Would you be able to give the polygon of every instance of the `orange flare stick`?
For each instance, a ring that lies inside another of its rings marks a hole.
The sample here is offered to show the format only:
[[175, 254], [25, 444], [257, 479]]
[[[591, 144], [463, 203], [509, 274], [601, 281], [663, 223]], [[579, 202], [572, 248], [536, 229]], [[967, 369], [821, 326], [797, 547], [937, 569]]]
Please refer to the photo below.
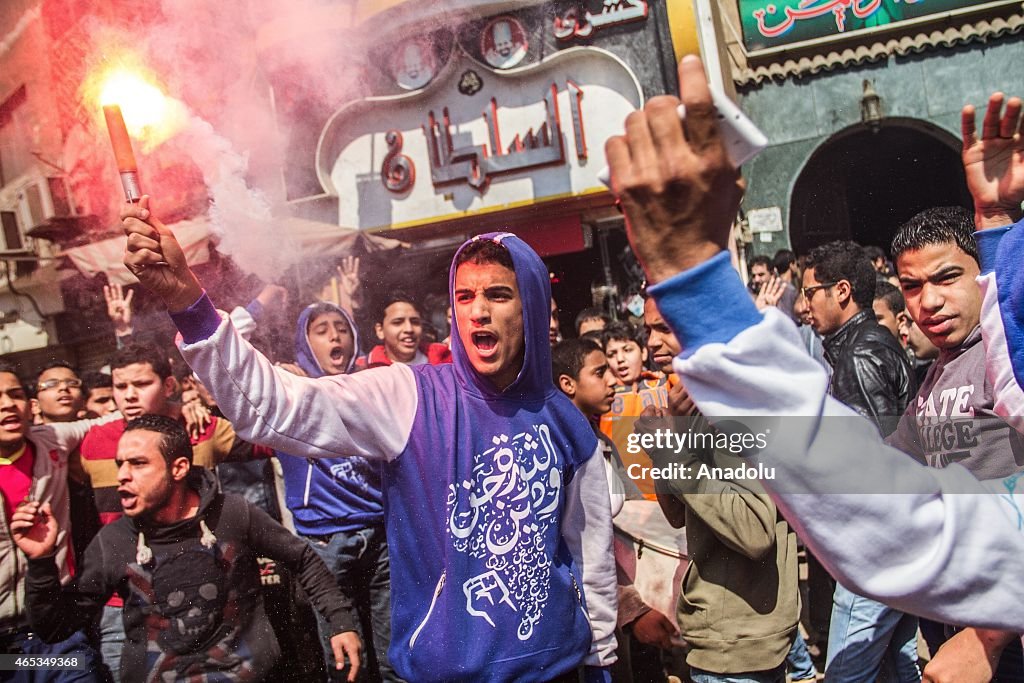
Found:
[[137, 171], [137, 166], [130, 139], [119, 105], [105, 105], [103, 110], [118, 169], [120, 172]]

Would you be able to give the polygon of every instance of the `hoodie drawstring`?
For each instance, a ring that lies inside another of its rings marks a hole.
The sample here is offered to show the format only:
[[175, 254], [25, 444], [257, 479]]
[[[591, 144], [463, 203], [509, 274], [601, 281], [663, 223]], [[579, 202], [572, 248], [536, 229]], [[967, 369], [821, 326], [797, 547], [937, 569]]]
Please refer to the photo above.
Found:
[[212, 548], [216, 543], [217, 539], [204, 520], [200, 520], [200, 526], [202, 533], [200, 541], [203, 546], [207, 548]]
[[144, 533], [140, 531], [138, 537], [136, 559], [137, 564], [141, 565], [145, 565], [152, 561], [153, 557], [152, 550], [146, 545]]
[[[144, 532], [140, 531], [138, 536], [137, 545], [136, 560], [137, 564], [144, 566], [153, 560], [153, 553], [146, 543]], [[213, 548], [217, 541], [217, 538], [207, 524], [205, 520], [200, 520], [200, 528], [202, 532], [200, 539], [200, 543], [206, 548]]]

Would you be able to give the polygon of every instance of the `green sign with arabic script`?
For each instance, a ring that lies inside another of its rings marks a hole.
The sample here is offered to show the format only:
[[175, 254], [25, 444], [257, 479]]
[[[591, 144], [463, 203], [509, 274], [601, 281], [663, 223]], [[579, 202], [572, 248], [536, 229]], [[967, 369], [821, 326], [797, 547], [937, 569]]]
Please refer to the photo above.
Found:
[[912, 19], [983, 4], [991, 4], [992, 0], [738, 0], [744, 43], [747, 50], [752, 52], [824, 37], [843, 37], [861, 30], [894, 24]]

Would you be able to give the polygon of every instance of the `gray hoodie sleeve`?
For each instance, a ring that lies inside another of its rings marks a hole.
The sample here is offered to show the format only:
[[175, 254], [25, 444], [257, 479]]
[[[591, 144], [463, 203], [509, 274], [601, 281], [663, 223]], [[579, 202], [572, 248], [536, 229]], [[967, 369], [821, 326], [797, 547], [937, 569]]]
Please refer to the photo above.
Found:
[[614, 633], [618, 613], [616, 572], [612, 538], [611, 504], [603, 450], [599, 441], [594, 454], [578, 469], [567, 487], [566, 502], [562, 518], [562, 534], [581, 574], [588, 615], [593, 635], [591, 650], [585, 661], [585, 665], [603, 667], [615, 662], [616, 639]]

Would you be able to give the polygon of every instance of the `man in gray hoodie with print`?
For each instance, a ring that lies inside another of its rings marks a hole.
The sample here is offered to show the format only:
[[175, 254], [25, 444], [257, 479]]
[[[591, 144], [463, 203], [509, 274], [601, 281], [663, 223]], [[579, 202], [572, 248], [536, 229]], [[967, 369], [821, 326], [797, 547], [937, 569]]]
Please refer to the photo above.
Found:
[[[980, 272], [978, 248], [974, 238], [974, 216], [962, 207], [939, 207], [920, 212], [899, 228], [892, 242], [892, 252], [910, 317], [940, 352], [895, 431], [887, 440], [889, 444], [936, 468], [959, 462], [980, 480], [1000, 479], [1024, 470], [1024, 439], [994, 412], [994, 391], [985, 369], [985, 356], [980, 325], [982, 295], [976, 279]], [[1013, 634], [969, 628], [950, 639], [938, 656], [934, 650], [944, 639], [941, 627], [922, 621], [922, 628], [938, 666], [965, 660], [964, 648], [983, 649], [992, 662], [1011, 640], [1014, 645], [1004, 653], [999, 669], [1016, 667], [1014, 681], [1020, 678], [1020, 643]]]

